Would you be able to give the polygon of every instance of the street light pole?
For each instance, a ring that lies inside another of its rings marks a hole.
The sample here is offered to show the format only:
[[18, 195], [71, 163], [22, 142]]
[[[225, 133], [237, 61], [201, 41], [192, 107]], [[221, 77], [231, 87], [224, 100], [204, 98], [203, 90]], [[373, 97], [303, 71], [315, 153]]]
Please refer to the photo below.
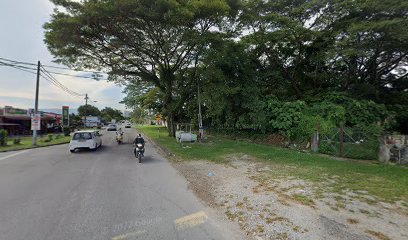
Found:
[[[35, 105], [34, 114], [35, 118], [38, 113], [38, 107], [39, 89], [40, 73], [40, 69], [41, 65], [40, 61], [38, 61], [37, 70], [36, 88], [35, 99]], [[33, 145], [35, 146], [37, 143], [37, 130], [33, 130], [32, 146]]]
[[87, 115], [87, 107], [88, 99], [89, 99], [87, 94], [86, 92], [85, 101], [86, 99], [85, 108], [85, 114], [84, 123], [84, 127], [86, 127]]

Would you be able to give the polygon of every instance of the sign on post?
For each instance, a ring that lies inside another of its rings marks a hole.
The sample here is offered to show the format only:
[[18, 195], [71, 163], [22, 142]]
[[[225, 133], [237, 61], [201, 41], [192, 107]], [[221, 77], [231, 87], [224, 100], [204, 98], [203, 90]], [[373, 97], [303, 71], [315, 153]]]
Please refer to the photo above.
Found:
[[41, 114], [34, 114], [32, 115], [31, 116], [31, 130], [41, 130]]
[[63, 106], [62, 109], [62, 123], [64, 127], [68, 127], [69, 125], [69, 106]]

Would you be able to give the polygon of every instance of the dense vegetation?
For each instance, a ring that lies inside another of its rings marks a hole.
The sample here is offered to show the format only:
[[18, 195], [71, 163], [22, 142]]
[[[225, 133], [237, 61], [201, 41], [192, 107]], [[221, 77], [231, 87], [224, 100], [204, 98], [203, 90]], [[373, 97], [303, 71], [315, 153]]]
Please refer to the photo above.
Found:
[[[204, 125], [209, 127], [264, 132], [277, 132], [290, 138], [304, 138], [309, 136], [319, 123], [322, 132], [342, 123], [348, 126], [357, 126], [376, 133], [386, 130], [408, 133], [408, 31], [408, 2], [403, 0], [268, 0], [162, 0], [156, 1], [114, 0], [86, 1], [52, 0], [65, 11], [56, 10], [50, 22], [45, 25], [45, 40], [51, 52], [59, 61], [72, 66], [90, 67], [109, 71], [111, 79], [125, 85], [128, 96], [122, 101], [140, 113], [144, 108], [167, 117], [168, 123], [179, 122], [197, 122], [198, 102], [202, 104]], [[173, 135], [175, 130], [170, 126], [168, 134]]]

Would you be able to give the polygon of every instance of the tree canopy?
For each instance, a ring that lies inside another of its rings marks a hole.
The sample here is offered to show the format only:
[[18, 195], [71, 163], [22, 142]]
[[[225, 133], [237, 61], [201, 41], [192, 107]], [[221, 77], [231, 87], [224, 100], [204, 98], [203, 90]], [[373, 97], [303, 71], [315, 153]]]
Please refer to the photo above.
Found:
[[166, 116], [170, 135], [174, 134], [173, 123], [189, 121], [197, 124], [197, 105], [201, 102], [204, 124], [215, 128], [246, 129], [264, 132], [279, 132], [291, 137], [301, 133], [310, 134], [304, 127], [314, 126], [317, 121], [328, 128], [343, 122], [351, 126], [362, 125], [382, 128], [392, 131], [408, 132], [408, 33], [408, 2], [403, 0], [300, 0], [296, 1], [282, 0], [163, 0], [155, 1], [115, 0], [86, 1], [52, 0], [56, 5], [64, 9], [55, 11], [49, 23], [45, 24], [45, 42], [57, 61], [73, 66], [96, 68], [109, 71], [111, 80], [124, 84], [127, 96], [122, 102], [131, 107], [137, 107], [139, 112], [148, 109]]

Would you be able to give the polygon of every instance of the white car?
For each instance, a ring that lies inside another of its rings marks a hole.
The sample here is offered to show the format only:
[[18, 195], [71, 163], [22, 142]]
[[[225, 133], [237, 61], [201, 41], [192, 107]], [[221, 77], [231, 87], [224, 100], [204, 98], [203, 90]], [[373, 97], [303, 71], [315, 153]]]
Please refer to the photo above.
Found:
[[69, 145], [69, 149], [72, 154], [76, 149], [96, 149], [102, 145], [102, 141], [101, 136], [98, 131], [78, 131], [73, 134], [73, 135]]
[[117, 127], [116, 124], [109, 124], [107, 128], [107, 131], [117, 131]]
[[127, 124], [126, 122], [124, 126], [126, 127], [124, 128], [131, 128], [132, 124], [131, 126], [131, 123], [127, 122]]

